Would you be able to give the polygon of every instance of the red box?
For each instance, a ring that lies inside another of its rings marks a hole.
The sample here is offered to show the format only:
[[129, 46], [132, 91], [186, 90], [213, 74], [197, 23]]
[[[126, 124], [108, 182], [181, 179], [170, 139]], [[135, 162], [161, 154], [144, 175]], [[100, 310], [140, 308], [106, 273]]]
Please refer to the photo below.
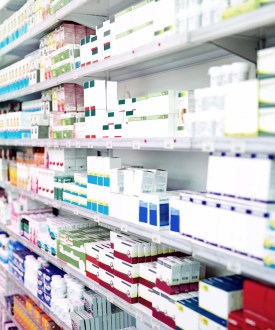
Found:
[[243, 330], [265, 330], [265, 325], [266, 319], [261, 316], [249, 311], [245, 310], [243, 312], [244, 319], [244, 323]]
[[141, 297], [139, 297], [138, 300], [139, 303], [152, 310], [152, 303], [145, 299]]
[[263, 316], [265, 315], [265, 309], [267, 298], [267, 288], [266, 286], [256, 282], [247, 280], [249, 281], [244, 281], [243, 302], [243, 309], [246, 310], [253, 312], [256, 314]]
[[268, 330], [275, 330], [275, 322], [271, 321], [269, 321], [269, 320], [265, 322], [265, 328], [263, 329]]
[[271, 288], [268, 288], [267, 291], [265, 306], [265, 317], [269, 320], [275, 323], [275, 290]]
[[241, 310], [237, 311], [235, 311], [230, 313], [229, 315], [228, 322], [228, 330], [243, 330], [243, 321], [244, 323], [243, 315], [243, 311]]

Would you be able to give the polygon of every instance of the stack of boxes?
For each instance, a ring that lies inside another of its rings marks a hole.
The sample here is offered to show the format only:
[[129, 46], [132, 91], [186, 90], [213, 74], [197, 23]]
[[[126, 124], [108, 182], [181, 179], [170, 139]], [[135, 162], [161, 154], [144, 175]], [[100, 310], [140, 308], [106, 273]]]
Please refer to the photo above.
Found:
[[243, 310], [236, 311], [229, 313], [228, 324], [228, 329], [231, 330], [265, 329], [275, 329], [275, 319], [273, 310], [273, 306], [275, 297], [275, 290], [262, 284], [252, 281], [247, 280], [244, 284], [243, 295]]
[[199, 298], [190, 298], [178, 301], [176, 304], [176, 311], [175, 320], [177, 329], [186, 329], [186, 327], [193, 330], [198, 329], [220, 329], [224, 330], [228, 329], [228, 321], [229, 313], [232, 311], [238, 310], [242, 308], [243, 285], [244, 279], [240, 276], [235, 275], [229, 276], [211, 278], [200, 281], [199, 290]]
[[95, 212], [101, 213], [109, 216], [110, 198], [110, 181], [111, 169], [117, 168], [121, 168], [121, 159], [113, 157], [103, 157], [91, 156], [87, 158], [87, 172], [88, 176], [87, 195], [88, 203], [87, 208]]
[[[209, 157], [207, 184], [207, 193], [197, 193], [185, 191], [180, 192], [179, 197], [173, 197], [170, 202], [170, 232], [179, 232], [185, 236], [204, 242], [208, 244], [259, 260], [263, 260], [268, 267], [274, 267], [274, 238], [272, 221], [273, 217], [272, 204], [274, 200], [274, 194], [271, 175], [274, 164], [273, 156], [254, 154], [212, 153]], [[204, 214], [203, 220], [200, 213]], [[257, 232], [257, 238], [253, 233]], [[254, 185], [248, 184], [252, 181]], [[254, 176], [257, 171], [257, 177]]]
[[71, 318], [72, 325], [74, 329], [80, 329], [84, 328], [93, 329], [120, 329], [135, 325], [135, 319], [131, 316], [114, 305], [108, 302], [106, 298], [102, 297], [93, 291], [89, 290], [84, 292], [83, 296], [84, 300], [84, 310], [77, 311], [70, 314]]
[[78, 229], [60, 230], [59, 235], [57, 241], [57, 257], [76, 269], [85, 275], [86, 273], [86, 249], [85, 247], [87, 243], [95, 242], [105, 240], [109, 237], [109, 231], [103, 228], [99, 227], [93, 227], [91, 222], [91, 226], [82, 229]]

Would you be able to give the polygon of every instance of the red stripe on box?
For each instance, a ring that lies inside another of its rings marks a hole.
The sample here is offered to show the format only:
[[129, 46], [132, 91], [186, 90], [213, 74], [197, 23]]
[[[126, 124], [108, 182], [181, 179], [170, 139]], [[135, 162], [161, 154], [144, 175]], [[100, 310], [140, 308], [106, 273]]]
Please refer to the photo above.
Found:
[[164, 323], [170, 327], [174, 329], [175, 329], [176, 325], [174, 320], [171, 318], [167, 316], [161, 312], [156, 311], [153, 307], [152, 310], [152, 316]]
[[101, 262], [99, 262], [99, 267], [104, 270], [112, 274], [114, 274], [114, 269], [110, 267], [111, 266], [105, 264]]
[[114, 270], [114, 275], [128, 282], [133, 284], [137, 284], [139, 281], [139, 277], [135, 278], [132, 278], [130, 277], [126, 274], [122, 273], [117, 270]]
[[97, 276], [87, 271], [86, 272], [86, 277], [87, 277], [97, 283], [99, 283], [99, 280]]
[[88, 261], [98, 266], [99, 266], [99, 261], [95, 258], [92, 257], [88, 255], [86, 255], [86, 261]]
[[114, 251], [114, 256], [122, 260], [132, 264], [136, 264], [139, 263], [138, 257], [133, 257], [135, 258], [127, 257], [129, 256], [115, 250]]
[[190, 289], [190, 285], [189, 283], [185, 284], [176, 285], [174, 286], [170, 286], [166, 283], [161, 281], [158, 279], [156, 279], [156, 287], [160, 289], [166, 293], [172, 295], [170, 294], [175, 294], [186, 293], [191, 291]]
[[114, 288], [114, 291], [113, 292], [118, 296], [123, 299], [127, 302], [131, 304], [137, 303], [138, 301], [138, 297], [133, 298], [129, 297], [125, 294], [118, 290]]
[[141, 277], [139, 279], [139, 283], [151, 289], [156, 286], [156, 284], [149, 281]]
[[108, 283], [105, 282], [100, 279], [99, 280], [99, 284], [111, 292], [114, 292], [114, 288]]
[[139, 303], [152, 310], [152, 303], [145, 299], [141, 297], [139, 297]]

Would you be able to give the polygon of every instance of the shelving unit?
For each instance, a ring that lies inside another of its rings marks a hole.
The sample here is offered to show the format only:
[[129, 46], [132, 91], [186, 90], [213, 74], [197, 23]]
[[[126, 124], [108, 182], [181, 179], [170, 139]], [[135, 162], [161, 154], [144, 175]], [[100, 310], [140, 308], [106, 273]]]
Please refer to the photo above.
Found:
[[[257, 50], [275, 34], [275, 3], [240, 16], [188, 33], [180, 33], [157, 40], [152, 43], [62, 75], [58, 77], [0, 96], [0, 102], [12, 100], [23, 100], [31, 98], [37, 93], [64, 83], [72, 82], [81, 84], [92, 79], [109, 79], [122, 82], [147, 76], [217, 60], [224, 60], [231, 54], [235, 54], [256, 64]], [[96, 222], [101, 226], [132, 234], [159, 244], [163, 244], [190, 254], [199, 259], [232, 272], [245, 275], [275, 285], [274, 270], [264, 266], [262, 262], [246, 256], [177, 234], [173, 234], [168, 230], [157, 231], [152, 228], [114, 218], [93, 212], [84, 208], [44, 197], [32, 192], [12, 186], [8, 183], [2, 182], [0, 187], [23, 195], [49, 206]], [[102, 150], [137, 151], [186, 152], [194, 153], [220, 151], [239, 153], [260, 153], [275, 154], [274, 138], [268, 137], [251, 138], [213, 137], [205, 138], [195, 137], [145, 138], [125, 138], [112, 139], [54, 140], [47, 139], [33, 140], [0, 140], [0, 146], [11, 147], [85, 148]], [[5, 48], [0, 49], [0, 69], [39, 47], [39, 39], [59, 25], [62, 20], [71, 21], [93, 27], [124, 8], [138, 2], [137, 0], [126, 1], [122, 0], [108, 1], [72, 0], [69, 4]], [[153, 317], [148, 309], [139, 304], [129, 304], [62, 261], [35, 246], [21, 236], [13, 232], [10, 227], [0, 224], [0, 228], [22, 244], [69, 274], [77, 278], [88, 287], [94, 290], [150, 328], [156, 330], [171, 329]], [[10, 278], [65, 330], [70, 329], [67, 325], [23, 285], [16, 280], [1, 264], [0, 269], [8, 274]], [[16, 11], [26, 0], [4, 0], [0, 5], [0, 13], [12, 3]], [[240, 42], [236, 48], [236, 41]]]
[[[107, 75], [111, 75], [113, 80], [119, 81], [163, 71], [181, 66], [194, 64], [213, 59], [226, 56], [229, 53], [218, 48], [212, 44], [221, 44], [222, 48], [230, 50], [232, 46], [232, 41], [228, 36], [237, 35], [242, 34], [243, 43], [243, 47], [239, 49], [240, 55], [246, 57], [247, 53], [251, 60], [256, 60], [256, 50], [255, 46], [258, 42], [261, 29], [270, 25], [274, 26], [275, 16], [275, 5], [271, 5], [253, 12], [225, 21], [216, 24], [206, 28], [202, 28], [188, 35], [185, 33], [167, 37], [153, 43], [91, 65], [62, 75], [56, 78], [42, 82], [32, 86], [0, 96], [0, 102], [6, 101], [12, 99], [16, 99], [68, 82], [79, 82], [79, 79], [86, 77], [101, 78], [106, 78]], [[75, 0], [50, 17], [41, 24], [30, 31], [24, 36], [8, 46], [0, 50], [0, 57], [19, 47], [22, 53], [22, 44], [28, 40], [39, 37], [55, 27], [61, 19], [66, 19], [67, 15], [84, 6], [84, 10], [88, 0]], [[261, 38], [269, 36], [273, 28], [268, 28], [265, 32], [261, 34]], [[37, 42], [32, 50], [38, 48]], [[94, 24], [99, 23], [99, 19], [97, 15], [97, 22]], [[89, 7], [88, 12], [93, 11]], [[238, 52], [233, 49], [232, 52]]]
[[[79, 216], [92, 220], [105, 227], [118, 230], [127, 233], [132, 234], [159, 244], [163, 244], [192, 255], [205, 261], [221, 266], [230, 271], [240, 274], [249, 275], [250, 277], [264, 281], [268, 283], [275, 284], [274, 270], [264, 266], [262, 262], [240, 254], [217, 247], [189, 238], [183, 236], [179, 234], [170, 233], [168, 230], [158, 231], [151, 228], [101, 214], [99, 214], [78, 206], [40, 196], [32, 192], [23, 190], [8, 184], [1, 183], [0, 186], [22, 194], [32, 199], [47, 205], [70, 213]], [[53, 263], [56, 264], [57, 260], [33, 245], [25, 239], [16, 234], [6, 226], [0, 225], [0, 228], [7, 231], [11, 236]], [[79, 278], [80, 274], [76, 271], [71, 273], [72, 269], [69, 265], [67, 268], [62, 268], [67, 272]], [[80, 278], [85, 284], [91, 282], [84, 275]], [[60, 260], [57, 265], [60, 267]], [[103, 296], [109, 296], [105, 294]]]
[[68, 327], [67, 324], [60, 320], [58, 316], [54, 314], [52, 310], [50, 310], [48, 306], [47, 306], [36, 297], [33, 293], [29, 291], [27, 287], [26, 287], [21, 283], [1, 264], [0, 263], [0, 267], [1, 271], [5, 273], [9, 278], [13, 280], [15, 285], [19, 288], [35, 302], [41, 309], [45, 311], [45, 313], [49, 315], [57, 324], [65, 330], [70, 330], [71, 328], [72, 327]]
[[[128, 304], [122, 299], [115, 295], [111, 292], [90, 279], [82, 274], [77, 270], [66, 264], [61, 260], [60, 260], [48, 253], [35, 246], [28, 241], [23, 237], [16, 234], [6, 226], [0, 225], [0, 228], [4, 230], [12, 237], [34, 252], [36, 253], [67, 273], [79, 279], [86, 286], [91, 289], [97, 292], [108, 299], [112, 303], [124, 310], [129, 314], [135, 317], [140, 321], [147, 325], [153, 329], [158, 329], [159, 326], [162, 329], [167, 330], [172, 329], [167, 326], [151, 317], [151, 311], [143, 306], [139, 304]], [[23, 285], [18, 281], [0, 264], [1, 270], [7, 273], [12, 280], [28, 295], [37, 303], [39, 307], [45, 311], [57, 324], [65, 329], [71, 329], [59, 319], [50, 309], [35, 296]]]

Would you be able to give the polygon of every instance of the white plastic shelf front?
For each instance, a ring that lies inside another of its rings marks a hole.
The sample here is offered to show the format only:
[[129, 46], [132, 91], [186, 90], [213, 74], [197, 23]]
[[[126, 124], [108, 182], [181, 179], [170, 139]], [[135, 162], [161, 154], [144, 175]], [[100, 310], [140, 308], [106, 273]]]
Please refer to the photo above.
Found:
[[[50, 254], [40, 249], [39, 247], [35, 246], [23, 237], [16, 234], [10, 229], [6, 226], [0, 224], [0, 228], [8, 233], [12, 237], [34, 252], [41, 256], [45, 259], [59, 268], [63, 270], [67, 273], [79, 279], [86, 286], [91, 289], [97, 292], [108, 299], [109, 301], [122, 309], [139, 320], [140, 322], [144, 323], [153, 329], [160, 329], [167, 330], [171, 328], [153, 318], [151, 311], [140, 304], [130, 304], [126, 302], [122, 299], [115, 295], [111, 292], [98, 284], [63, 262]], [[36, 302], [40, 302], [39, 308], [40, 307], [55, 320], [57, 320], [53, 312], [48, 309], [38, 298], [30, 294], [28, 290], [21, 284], [17, 280], [13, 278], [16, 283]], [[63, 323], [62, 321], [57, 322], [59, 325]], [[12, 277], [7, 270], [6, 272]]]
[[216, 137], [211, 138], [203, 137], [199, 138], [199, 137], [192, 138], [186, 137], [173, 137], [171, 138], [127, 138], [105, 139], [75, 139], [53, 140], [49, 139], [27, 140], [0, 140], [0, 146], [40, 147], [63, 148], [84, 148], [104, 150], [105, 149], [125, 149], [142, 150], [197, 151], [209, 152], [218, 151], [225, 151], [237, 153], [264, 153], [275, 154], [275, 137], [244, 138]]
[[40, 299], [31, 292], [29, 291], [27, 287], [26, 287], [13, 276], [1, 263], [0, 266], [1, 271], [6, 273], [9, 278], [13, 280], [16, 286], [21, 289], [22, 293], [23, 292], [31, 298], [38, 306], [56, 322], [59, 326], [65, 330], [69, 330], [72, 328], [69, 326], [61, 320], [60, 320], [58, 316], [54, 314], [52, 310], [41, 301], [40, 300]]
[[[211, 25], [210, 27], [202, 28], [189, 34], [185, 33], [178, 34], [157, 40], [150, 44], [98, 62], [86, 67], [78, 69], [55, 78], [17, 91], [8, 93], [0, 97], [0, 102], [14, 99], [50, 88], [62, 83], [71, 82], [78, 82], [78, 79], [86, 77], [101, 78], [106, 78], [111, 72], [112, 76], [112, 80], [124, 80], [155, 72], [159, 72], [169, 68], [193, 64], [199, 61], [208, 60], [215, 57], [224, 56], [229, 53], [222, 50], [218, 51], [216, 47], [207, 43], [230, 36], [234, 34], [241, 34], [247, 32], [258, 35], [259, 29], [270, 25], [274, 25], [275, 19], [275, 4], [274, 4], [234, 18]], [[55, 15], [46, 20], [40, 25], [12, 44], [0, 50], [0, 56], [9, 52], [12, 48], [20, 46], [25, 41], [32, 37], [37, 36], [50, 27], [55, 25], [58, 20], [63, 19], [71, 12], [85, 4], [89, 0], [74, 0]]]
[[148, 227], [114, 218], [93, 212], [89, 210], [63, 202], [43, 197], [31, 192], [19, 189], [8, 184], [1, 183], [0, 186], [6, 189], [9, 189], [22, 194], [30, 198], [41, 202], [52, 207], [95, 221], [100, 225], [112, 229], [116, 229], [123, 232], [129, 233], [159, 244], [163, 244], [192, 255], [214, 264], [220, 265], [227, 269], [236, 273], [247, 275], [250, 277], [270, 283], [275, 284], [275, 270], [265, 267], [262, 262], [253, 259], [234, 252], [226, 250], [189, 238], [187, 238], [179, 234], [171, 233], [167, 230], [162, 231], [158, 231]]

